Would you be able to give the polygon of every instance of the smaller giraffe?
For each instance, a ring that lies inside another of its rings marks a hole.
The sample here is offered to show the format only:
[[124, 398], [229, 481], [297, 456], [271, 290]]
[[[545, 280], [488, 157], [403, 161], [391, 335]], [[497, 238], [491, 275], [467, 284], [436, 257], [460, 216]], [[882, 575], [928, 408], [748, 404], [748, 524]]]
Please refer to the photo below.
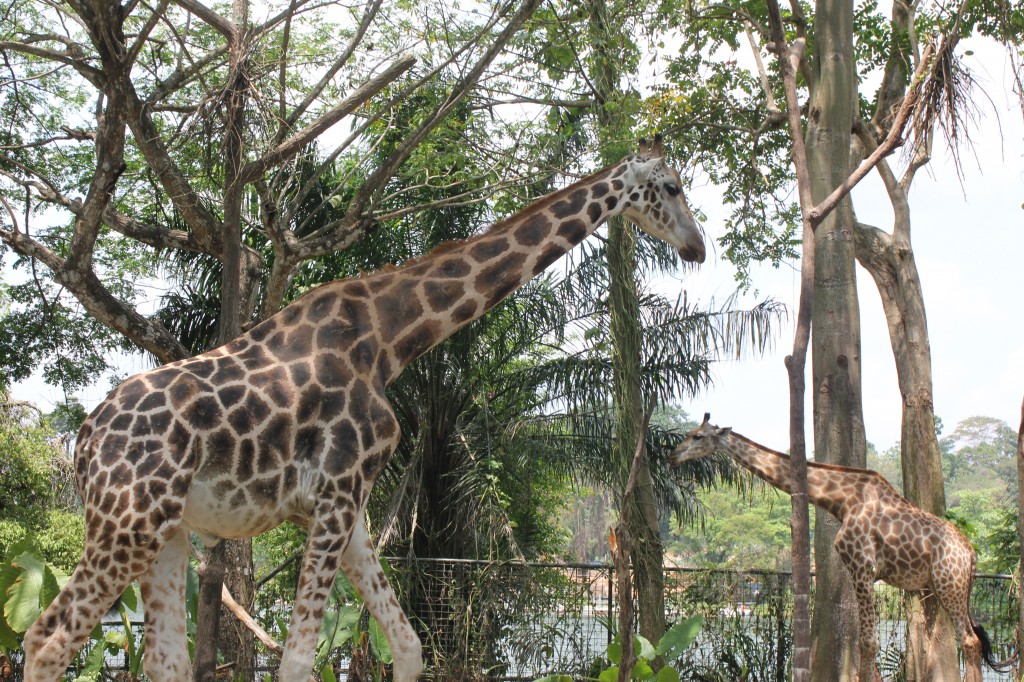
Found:
[[[854, 583], [859, 609], [859, 674], [861, 680], [881, 680], [874, 662], [878, 644], [872, 584], [879, 579], [903, 590], [933, 592], [951, 618], [961, 642], [967, 669], [966, 682], [982, 682], [981, 661], [1000, 672], [1008, 669], [1010, 661], [995, 662], [987, 635], [981, 626], [973, 623], [969, 613], [969, 599], [975, 573], [976, 557], [971, 543], [956, 526], [910, 504], [878, 473], [864, 469], [808, 462], [807, 481], [809, 501], [833, 515], [842, 523], [834, 545]], [[764, 447], [728, 429], [709, 424], [710, 414], [706, 413], [702, 425], [688, 433], [669, 457], [672, 466], [720, 452], [783, 492], [791, 493], [789, 456]]]

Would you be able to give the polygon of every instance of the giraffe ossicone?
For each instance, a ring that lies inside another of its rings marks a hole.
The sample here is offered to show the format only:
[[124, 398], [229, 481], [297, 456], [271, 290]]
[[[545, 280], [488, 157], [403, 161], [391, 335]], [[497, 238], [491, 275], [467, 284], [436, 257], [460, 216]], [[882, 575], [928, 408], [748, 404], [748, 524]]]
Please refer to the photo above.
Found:
[[[986, 632], [970, 618], [969, 601], [975, 574], [976, 556], [969, 539], [951, 523], [911, 504], [879, 473], [869, 470], [808, 461], [807, 466], [808, 501], [835, 516], [841, 523], [834, 545], [852, 581], [858, 602], [859, 679], [865, 682], [881, 679], [874, 661], [878, 646], [873, 584], [878, 579], [903, 590], [932, 592], [952, 619], [964, 653], [967, 682], [982, 682], [981, 661], [998, 671], [1009, 670], [1009, 661], [995, 662]], [[732, 431], [710, 424], [710, 414], [706, 412], [702, 424], [688, 433], [670, 455], [669, 462], [673, 466], [720, 452], [774, 487], [791, 494], [790, 456], [770, 449]]]
[[145, 671], [154, 682], [178, 682], [192, 678], [186, 639], [184, 594], [189, 530], [207, 539], [252, 537], [289, 520], [307, 528], [308, 538], [278, 679], [287, 682], [308, 681], [324, 609], [337, 570], [343, 569], [384, 631], [392, 649], [395, 682], [415, 681], [422, 669], [421, 644], [380, 568], [362, 516], [372, 484], [399, 441], [399, 425], [385, 396], [385, 387], [418, 356], [481, 315], [586, 238], [611, 216], [622, 215], [677, 249], [685, 261], [701, 263], [706, 255], [703, 239], [683, 196], [679, 174], [664, 163], [661, 138], [642, 143], [638, 153], [545, 197], [472, 239], [446, 245], [402, 267], [322, 285], [228, 344], [192, 358], [166, 365], [125, 380], [85, 419], [76, 444], [75, 471], [85, 510], [86, 541], [83, 556], [65, 588], [25, 635], [26, 682], [52, 682], [59, 679], [95, 624], [132, 580], [140, 580], [146, 623]]

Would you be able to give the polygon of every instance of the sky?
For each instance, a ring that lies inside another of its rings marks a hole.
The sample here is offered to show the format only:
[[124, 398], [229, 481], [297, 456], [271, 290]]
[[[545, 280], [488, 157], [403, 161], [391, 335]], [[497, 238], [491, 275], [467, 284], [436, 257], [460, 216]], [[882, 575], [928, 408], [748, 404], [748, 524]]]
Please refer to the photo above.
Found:
[[[976, 41], [969, 62], [986, 93], [975, 98], [981, 116], [971, 134], [975, 147], [962, 154], [963, 180], [959, 179], [946, 146], [937, 143], [930, 166], [917, 174], [910, 193], [912, 244], [922, 284], [932, 353], [934, 407], [948, 435], [960, 420], [979, 415], [1002, 419], [1016, 431], [1020, 424], [1024, 385], [1024, 125], [1021, 108], [1008, 86], [1011, 68], [1000, 50]], [[717, 363], [713, 388], [680, 404], [695, 420], [710, 412], [712, 423], [728, 427], [764, 445], [785, 451], [788, 447], [789, 387], [783, 360], [792, 350], [799, 281], [798, 263], [789, 263], [776, 270], [769, 266], [755, 268], [752, 281], [760, 296], [745, 295], [739, 306], [770, 296], [786, 304], [790, 314], [770, 353]], [[888, 332], [877, 289], [870, 275], [858, 265], [857, 280], [862, 332], [861, 346], [863, 407], [867, 440], [883, 452], [900, 440], [901, 400]], [[686, 289], [691, 301], [722, 301], [734, 290], [732, 266], [712, 249], [703, 267], [680, 278], [675, 284]], [[881, 182], [873, 172], [852, 194], [858, 220], [891, 232], [892, 213]], [[690, 190], [688, 201], [710, 215], [704, 228], [711, 242], [722, 235], [722, 221], [716, 221], [716, 190], [711, 186]], [[811, 413], [809, 398], [805, 414], [809, 424]], [[813, 435], [808, 426], [807, 441], [810, 449]]]
[[[1024, 396], [1024, 125], [1021, 109], [1008, 86], [1010, 67], [1000, 49], [975, 40], [972, 56], [966, 57], [986, 92], [975, 100], [982, 115], [971, 135], [975, 147], [963, 154], [963, 179], [958, 178], [947, 149], [937, 143], [930, 166], [918, 173], [910, 197], [914, 250], [926, 303], [932, 355], [935, 411], [949, 433], [960, 420], [977, 415], [999, 418], [1017, 430]], [[790, 312], [770, 352], [761, 357], [749, 355], [715, 364], [713, 387], [680, 404], [695, 420], [710, 411], [713, 423], [728, 427], [771, 448], [785, 450], [788, 446], [788, 380], [782, 359], [791, 351], [799, 281], [798, 263], [790, 262], [776, 269], [766, 265], [753, 268], [753, 292], [739, 299], [741, 307], [769, 297], [786, 304]], [[862, 386], [867, 439], [882, 451], [895, 444], [900, 438], [901, 403], [885, 320], [874, 284], [867, 272], [857, 266], [862, 332]], [[720, 304], [735, 291], [734, 269], [714, 244], [723, 235], [725, 210], [714, 185], [697, 186], [688, 193], [689, 203], [707, 213], [708, 260], [699, 268], [658, 284], [659, 289], [671, 295], [685, 289], [691, 301]], [[891, 210], [880, 181], [872, 173], [853, 193], [858, 220], [886, 229], [891, 225]], [[49, 408], [65, 396], [36, 377], [13, 387], [13, 396]], [[86, 389], [77, 396], [89, 410], [101, 401], [111, 387], [105, 382]], [[149, 369], [148, 360], [138, 355], [118, 360], [123, 376]]]

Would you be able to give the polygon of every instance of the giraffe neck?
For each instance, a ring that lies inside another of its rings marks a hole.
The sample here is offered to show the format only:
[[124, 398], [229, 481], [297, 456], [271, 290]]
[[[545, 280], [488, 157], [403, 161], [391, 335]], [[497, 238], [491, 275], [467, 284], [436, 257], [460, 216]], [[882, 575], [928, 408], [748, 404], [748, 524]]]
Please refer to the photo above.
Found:
[[[774, 487], [788, 494], [792, 494], [790, 456], [764, 447], [738, 434], [730, 433], [723, 445], [723, 451], [739, 464]], [[846, 508], [845, 496], [852, 486], [862, 486], [866, 481], [856, 481], [860, 472], [816, 463], [808, 462], [807, 475], [808, 498], [811, 503], [826, 510], [841, 520]], [[869, 475], [873, 472], [862, 472]]]
[[417, 357], [482, 315], [589, 236], [603, 223], [621, 210], [625, 185], [618, 177], [626, 168], [622, 161], [541, 199], [476, 237], [444, 245], [424, 257], [399, 268], [335, 283], [342, 288], [341, 297], [364, 298], [368, 305], [379, 342], [380, 375], [386, 385]]

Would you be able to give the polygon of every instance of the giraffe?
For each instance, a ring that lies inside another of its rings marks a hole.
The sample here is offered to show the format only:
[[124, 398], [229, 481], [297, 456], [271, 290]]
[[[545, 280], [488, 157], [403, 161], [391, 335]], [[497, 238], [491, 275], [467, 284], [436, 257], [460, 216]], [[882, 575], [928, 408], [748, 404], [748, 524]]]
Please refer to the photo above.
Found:
[[[951, 618], [961, 641], [967, 671], [966, 682], [982, 682], [981, 660], [998, 672], [1008, 669], [1010, 661], [996, 662], [993, 658], [990, 642], [983, 628], [972, 621], [969, 612], [969, 599], [975, 573], [976, 555], [968, 538], [951, 523], [916, 507], [899, 494], [887, 480], [875, 471], [808, 461], [807, 480], [809, 501], [836, 517], [841, 523], [834, 545], [854, 584], [859, 609], [859, 680], [881, 680], [874, 661], [878, 645], [872, 584], [880, 579], [900, 589], [932, 592]], [[763, 480], [786, 493], [791, 493], [789, 456], [764, 447], [731, 430], [710, 425], [710, 413], [705, 413], [703, 423], [687, 434], [668, 458], [672, 466], [718, 453], [725, 454]]]
[[184, 591], [190, 530], [210, 546], [221, 539], [251, 537], [289, 520], [307, 529], [308, 537], [278, 680], [296, 682], [311, 679], [311, 664], [328, 595], [339, 567], [347, 574], [391, 644], [395, 682], [412, 682], [422, 671], [421, 645], [381, 569], [362, 516], [372, 484], [399, 441], [399, 427], [384, 390], [412, 360], [483, 314], [591, 234], [612, 216], [621, 215], [677, 249], [684, 261], [702, 263], [705, 257], [704, 240], [684, 198], [679, 174], [665, 163], [660, 135], [651, 142], [641, 139], [639, 152], [539, 200], [475, 237], [447, 244], [403, 266], [321, 285], [225, 346], [130, 377], [114, 389], [83, 423], [75, 449], [75, 474], [84, 505], [86, 537], [83, 555], [68, 583], [25, 636], [26, 682], [51, 682], [59, 678], [93, 626], [132, 580], [139, 579], [145, 614], [145, 672], [155, 682], [177, 682], [192, 678], [186, 642]]

